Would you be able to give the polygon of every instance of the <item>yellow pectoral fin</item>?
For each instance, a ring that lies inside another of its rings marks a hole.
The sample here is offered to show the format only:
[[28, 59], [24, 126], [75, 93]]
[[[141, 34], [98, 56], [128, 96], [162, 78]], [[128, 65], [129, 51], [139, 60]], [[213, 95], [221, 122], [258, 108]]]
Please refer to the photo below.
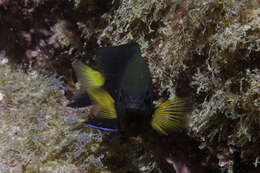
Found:
[[99, 106], [100, 107], [100, 111], [98, 115], [104, 118], [108, 118], [110, 119], [117, 118], [114, 102], [114, 100], [108, 92], [101, 88], [97, 88], [91, 87], [92, 88], [87, 88], [87, 91], [93, 102]]
[[156, 131], [165, 135], [167, 135], [172, 132], [176, 131], [182, 128], [183, 124], [184, 126], [185, 114], [190, 110], [190, 106], [189, 103], [186, 99], [182, 99], [178, 98], [173, 100], [167, 101], [160, 105], [156, 110], [153, 116], [151, 123], [151, 125]]
[[77, 62], [72, 64], [73, 68], [76, 73], [77, 78], [83, 86], [87, 88], [90, 87], [100, 87], [104, 84], [105, 80], [104, 76], [99, 72], [95, 70], [94, 70], [86, 65], [82, 64], [84, 63]]

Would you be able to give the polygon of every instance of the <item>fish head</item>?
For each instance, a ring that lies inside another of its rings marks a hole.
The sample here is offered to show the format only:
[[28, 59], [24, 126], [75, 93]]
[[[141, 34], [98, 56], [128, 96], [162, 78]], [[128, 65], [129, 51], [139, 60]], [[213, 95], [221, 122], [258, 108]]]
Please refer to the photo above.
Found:
[[134, 95], [125, 91], [125, 90], [121, 88], [120, 93], [118, 107], [118, 111], [120, 122], [120, 127], [122, 131], [128, 135], [132, 136], [136, 136], [141, 133], [145, 125], [150, 123], [148, 123], [151, 118], [152, 112], [152, 95], [151, 88], [147, 88], [146, 92], [144, 94], [138, 95]]

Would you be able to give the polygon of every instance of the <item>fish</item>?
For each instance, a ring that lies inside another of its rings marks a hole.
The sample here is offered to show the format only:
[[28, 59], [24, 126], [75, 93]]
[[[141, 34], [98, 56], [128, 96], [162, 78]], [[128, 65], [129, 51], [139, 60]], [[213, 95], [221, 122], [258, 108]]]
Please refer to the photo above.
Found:
[[141, 55], [140, 49], [138, 43], [129, 43], [124, 45], [103, 47], [96, 49], [96, 57], [95, 61], [97, 65], [97, 71], [88, 66], [80, 62], [73, 63], [72, 65], [78, 80], [81, 85], [81, 92], [73, 98], [71, 103], [67, 106], [74, 107], [83, 107], [91, 105], [95, 105], [96, 112], [93, 118], [85, 123], [94, 128], [109, 131], [120, 131], [128, 135], [136, 136], [144, 131], [144, 129], [150, 126], [160, 134], [167, 135], [181, 128], [185, 119], [185, 115], [189, 109], [189, 105], [187, 99], [183, 99], [179, 98], [167, 101], [156, 108], [153, 103], [152, 77], [147, 63]]

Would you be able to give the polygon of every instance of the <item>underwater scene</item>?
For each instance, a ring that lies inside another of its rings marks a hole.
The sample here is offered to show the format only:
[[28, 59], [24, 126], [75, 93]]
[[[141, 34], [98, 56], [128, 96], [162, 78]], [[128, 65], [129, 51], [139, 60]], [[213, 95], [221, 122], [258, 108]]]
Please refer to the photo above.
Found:
[[0, 0], [0, 173], [260, 173], [260, 8], [260, 0]]

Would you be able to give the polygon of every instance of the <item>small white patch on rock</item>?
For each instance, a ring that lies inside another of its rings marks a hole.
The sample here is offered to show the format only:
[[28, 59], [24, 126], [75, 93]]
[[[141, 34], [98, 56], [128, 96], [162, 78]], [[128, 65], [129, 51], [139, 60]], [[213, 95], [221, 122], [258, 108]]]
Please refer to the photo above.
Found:
[[7, 58], [3, 58], [0, 62], [0, 64], [4, 64], [8, 63], [8, 59]]
[[3, 92], [2, 94], [0, 90], [0, 101], [3, 100], [4, 95]]

